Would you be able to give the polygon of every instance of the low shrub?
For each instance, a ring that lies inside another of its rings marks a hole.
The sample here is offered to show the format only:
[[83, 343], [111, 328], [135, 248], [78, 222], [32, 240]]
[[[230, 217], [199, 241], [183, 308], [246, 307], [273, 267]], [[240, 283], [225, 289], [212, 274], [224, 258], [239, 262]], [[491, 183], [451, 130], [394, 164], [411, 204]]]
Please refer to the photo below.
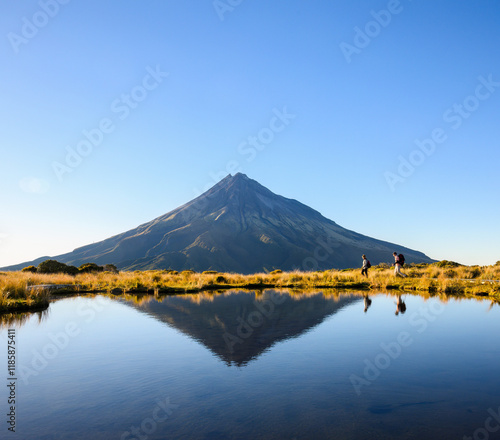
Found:
[[37, 271], [37, 267], [32, 265], [30, 266], [28, 266], [22, 269], [22, 272], [27, 272], [36, 273]]
[[434, 263], [435, 266], [441, 268], [455, 268], [461, 266], [463, 266], [462, 265], [456, 262], [445, 260], [444, 260]]
[[387, 269], [391, 267], [388, 263], [380, 262], [382, 263], [380, 263], [376, 266], [373, 267], [379, 270]]
[[457, 273], [456, 271], [452, 269], [447, 269], [449, 270], [444, 271], [444, 274], [446, 278], [455, 278], [457, 277]]
[[79, 269], [74, 266], [70, 266], [55, 260], [46, 260], [39, 264], [37, 268], [38, 273], [46, 274], [65, 273], [63, 274], [75, 275], [79, 273]]
[[82, 273], [104, 272], [104, 268], [94, 263], [85, 263], [78, 267], [79, 272]]
[[478, 267], [472, 267], [467, 269], [464, 277], [467, 279], [474, 279], [479, 277], [482, 273], [481, 269]]
[[103, 266], [103, 271], [107, 272], [116, 273], [114, 274], [119, 273], [119, 271], [117, 267], [113, 264], [107, 264]]

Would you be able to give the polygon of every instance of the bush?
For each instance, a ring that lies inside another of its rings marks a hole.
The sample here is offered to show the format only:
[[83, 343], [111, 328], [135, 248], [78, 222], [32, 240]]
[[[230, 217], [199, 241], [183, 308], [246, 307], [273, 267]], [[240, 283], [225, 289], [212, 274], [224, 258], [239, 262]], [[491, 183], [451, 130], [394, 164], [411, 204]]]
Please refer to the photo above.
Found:
[[427, 268], [429, 265], [429, 263], [410, 263], [408, 266], [416, 268], [422, 268], [420, 269]]
[[103, 266], [103, 270], [108, 272], [115, 273], [115, 274], [120, 272], [119, 271], [117, 267], [113, 264], [107, 264]]
[[70, 266], [55, 260], [46, 260], [39, 264], [37, 268], [37, 272], [45, 274], [62, 273], [71, 275], [75, 275], [80, 271], [74, 266]]
[[455, 268], [461, 266], [463, 266], [462, 265], [456, 262], [445, 260], [440, 261], [433, 264], [436, 264], [434, 265], [440, 268]]
[[201, 273], [205, 275], [210, 274], [217, 274], [218, 272], [219, 271], [211, 270], [205, 270], [207, 271], [204, 271]]
[[88, 273], [97, 272], [101, 272], [105, 269], [103, 267], [98, 265], [94, 263], [86, 263], [82, 265], [78, 267], [78, 269], [80, 273]]
[[449, 269], [445, 271], [444, 274], [447, 278], [455, 278], [457, 277], [457, 273], [456, 271], [452, 269]]
[[37, 267], [36, 267], [32, 265], [30, 266], [28, 266], [22, 269], [22, 272], [27, 272], [36, 273], [37, 271]]
[[379, 264], [375, 266], [375, 268], [383, 270], [385, 269], [389, 269], [391, 267], [388, 263], [382, 262], [380, 263]]
[[466, 271], [465, 278], [468, 279], [474, 279], [480, 276], [482, 273], [481, 269], [478, 267], [471, 267]]
[[165, 271], [166, 274], [174, 275], [178, 275], [178, 271], [170, 269], [168, 269], [166, 270]]
[[225, 277], [221, 275], [217, 276], [216, 280], [215, 280], [217, 284], [219, 284], [226, 283], [227, 281]]

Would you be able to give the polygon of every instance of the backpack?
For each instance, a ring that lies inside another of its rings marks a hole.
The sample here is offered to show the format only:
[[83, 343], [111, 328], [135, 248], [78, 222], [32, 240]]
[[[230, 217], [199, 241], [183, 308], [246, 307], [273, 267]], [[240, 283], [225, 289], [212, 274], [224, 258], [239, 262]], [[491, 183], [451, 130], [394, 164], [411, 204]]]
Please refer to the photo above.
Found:
[[371, 264], [369, 260], [367, 260], [367, 266], [365, 267], [370, 268], [371, 268]]
[[405, 262], [405, 258], [403, 254], [399, 254], [398, 257], [398, 261], [401, 266], [404, 266]]

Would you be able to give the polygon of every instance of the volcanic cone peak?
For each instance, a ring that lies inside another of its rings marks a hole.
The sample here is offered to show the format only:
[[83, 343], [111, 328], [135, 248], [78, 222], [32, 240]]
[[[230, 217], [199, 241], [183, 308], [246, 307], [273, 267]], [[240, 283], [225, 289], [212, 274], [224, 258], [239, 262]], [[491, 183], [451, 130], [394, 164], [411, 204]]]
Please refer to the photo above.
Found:
[[[226, 177], [197, 198], [151, 221], [126, 232], [53, 258], [65, 263], [79, 265], [88, 262], [94, 262], [101, 265], [111, 263], [123, 270], [167, 269], [204, 271], [209, 269], [228, 272], [250, 273], [279, 269], [323, 270], [333, 268], [359, 267], [362, 253], [367, 254], [372, 264], [391, 262], [394, 249], [405, 254], [407, 262], [433, 262], [430, 258], [420, 252], [365, 236], [344, 228], [323, 216], [317, 211], [295, 200], [276, 195], [256, 181], [241, 173]], [[7, 268], [3, 270], [16, 270], [31, 264], [37, 264], [47, 257]]]

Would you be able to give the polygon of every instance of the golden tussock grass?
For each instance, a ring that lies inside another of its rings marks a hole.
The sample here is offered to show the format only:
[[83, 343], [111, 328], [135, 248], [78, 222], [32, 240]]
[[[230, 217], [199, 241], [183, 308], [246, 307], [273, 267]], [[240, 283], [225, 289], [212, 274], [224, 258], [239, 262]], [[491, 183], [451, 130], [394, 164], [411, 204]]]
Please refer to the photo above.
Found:
[[[368, 289], [414, 291], [433, 294], [439, 293], [460, 296], [483, 296], [500, 297], [500, 265], [490, 266], [456, 266], [431, 264], [409, 266], [402, 269], [407, 278], [395, 277], [393, 268], [376, 266], [369, 269], [367, 278], [362, 276], [360, 269], [307, 272], [296, 271], [288, 272], [274, 271], [270, 273], [259, 273], [247, 275], [209, 271], [198, 273], [191, 271], [178, 272], [163, 270], [153, 270], [113, 273], [109, 272], [83, 273], [74, 276], [63, 274], [42, 274], [26, 272], [8, 272], [0, 273], [0, 312], [5, 312], [10, 306], [23, 304], [34, 307], [48, 303], [49, 293], [54, 296], [64, 293], [110, 292], [114, 294], [135, 293], [185, 293], [202, 291], [241, 288], [253, 289], [266, 288], [289, 288], [302, 290], [324, 288], [370, 290]], [[59, 290], [32, 287], [34, 286], [55, 285], [63, 288]]]

